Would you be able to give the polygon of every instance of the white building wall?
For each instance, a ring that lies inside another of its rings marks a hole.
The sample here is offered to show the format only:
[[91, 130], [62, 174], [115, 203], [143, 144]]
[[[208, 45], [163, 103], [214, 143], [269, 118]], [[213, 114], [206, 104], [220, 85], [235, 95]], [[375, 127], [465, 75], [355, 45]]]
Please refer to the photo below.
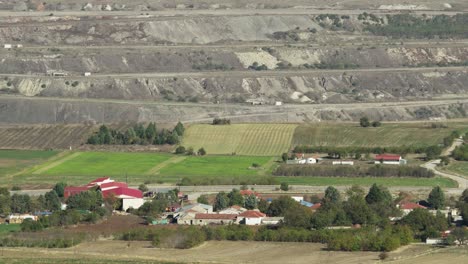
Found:
[[140, 208], [144, 203], [145, 202], [143, 198], [135, 198], [133, 199], [122, 199], [122, 207], [123, 211], [126, 211], [131, 208], [136, 209]]
[[245, 224], [248, 225], [260, 225], [262, 221], [262, 218], [261, 217], [257, 217], [255, 218], [244, 218], [245, 220]]

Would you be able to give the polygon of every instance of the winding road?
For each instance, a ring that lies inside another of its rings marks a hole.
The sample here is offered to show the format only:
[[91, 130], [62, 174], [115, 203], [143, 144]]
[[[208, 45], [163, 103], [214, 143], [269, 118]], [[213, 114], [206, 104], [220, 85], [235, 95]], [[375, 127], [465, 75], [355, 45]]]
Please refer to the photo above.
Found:
[[[463, 190], [467, 189], [468, 187], [468, 179], [464, 178], [460, 176], [444, 172], [437, 170], [437, 165], [441, 164], [441, 159], [435, 159], [421, 165], [421, 166], [432, 171], [437, 175], [444, 177], [449, 178], [457, 182], [458, 184], [458, 189]], [[449, 156], [455, 149], [457, 147], [463, 144], [463, 139], [457, 138], [452, 144], [452, 145], [443, 152], [442, 156]]]

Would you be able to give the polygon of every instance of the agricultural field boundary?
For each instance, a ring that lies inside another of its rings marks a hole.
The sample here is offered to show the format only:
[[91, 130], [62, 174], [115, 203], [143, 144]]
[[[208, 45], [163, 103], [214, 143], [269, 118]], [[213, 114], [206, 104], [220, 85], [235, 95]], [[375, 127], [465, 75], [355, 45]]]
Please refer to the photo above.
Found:
[[150, 169], [147, 173], [144, 174], [148, 175], [157, 175], [161, 169], [169, 165], [174, 164], [181, 162], [187, 158], [186, 156], [175, 156], [161, 163]]
[[55, 161], [38, 169], [32, 172], [32, 174], [39, 174], [43, 173], [48, 170], [53, 168], [67, 161], [77, 157], [83, 153], [81, 152], [76, 152], [72, 154]]

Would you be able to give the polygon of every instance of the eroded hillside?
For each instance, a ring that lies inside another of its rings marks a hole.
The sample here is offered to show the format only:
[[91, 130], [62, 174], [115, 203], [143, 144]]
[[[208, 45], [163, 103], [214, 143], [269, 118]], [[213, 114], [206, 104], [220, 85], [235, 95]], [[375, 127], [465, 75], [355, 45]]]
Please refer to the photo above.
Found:
[[[0, 97], [2, 101], [2, 123], [107, 122], [161, 120], [205, 121], [216, 116], [229, 116], [243, 121], [302, 122], [321, 120], [353, 120], [362, 115], [373, 115], [382, 120], [440, 119], [466, 116], [464, 99], [467, 94], [468, 36], [463, 27], [468, 19], [468, 15], [456, 12], [464, 9], [462, 2], [450, 6], [435, 2], [417, 3], [413, 6], [397, 1], [374, 1], [368, 10], [357, 10], [366, 1], [287, 1], [289, 2], [255, 1], [254, 5], [246, 1], [203, 1], [159, 1], [159, 8], [142, 1], [113, 1], [105, 4], [91, 1], [75, 1], [73, 5], [49, 1], [45, 5], [35, 1], [18, 1], [0, 5], [5, 10], [0, 15], [0, 42], [9, 45], [0, 51]], [[26, 2], [27, 10], [56, 10], [51, 14], [37, 12], [23, 13], [13, 6]], [[265, 106], [281, 101], [286, 107]], [[432, 102], [423, 110], [418, 102]], [[143, 10], [141, 5], [146, 5], [146, 12], [134, 12], [130, 10]], [[95, 108], [99, 105], [106, 105], [106, 109]], [[368, 102], [377, 104], [370, 108]], [[263, 104], [253, 107], [248, 104]], [[394, 10], [405, 9], [403, 13]]]

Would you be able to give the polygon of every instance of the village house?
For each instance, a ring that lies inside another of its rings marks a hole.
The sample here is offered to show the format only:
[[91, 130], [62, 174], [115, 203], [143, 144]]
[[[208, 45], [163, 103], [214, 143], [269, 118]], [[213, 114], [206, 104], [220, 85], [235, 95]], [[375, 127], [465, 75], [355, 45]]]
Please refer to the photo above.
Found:
[[307, 156], [303, 153], [296, 153], [294, 157], [294, 159], [285, 161], [288, 164], [315, 164], [319, 162], [320, 158], [315, 156], [313, 156], [305, 157]]
[[193, 222], [192, 221], [192, 225], [209, 225], [216, 224], [218, 225], [233, 224], [236, 222], [237, 214], [228, 214], [208, 213], [197, 213]]
[[184, 225], [191, 225], [195, 223], [195, 220], [196, 214], [202, 213], [203, 214], [209, 214], [213, 213], [213, 206], [209, 205], [197, 203], [185, 206], [181, 208], [174, 214], [174, 218], [177, 222], [177, 224]]
[[248, 210], [238, 215], [237, 220], [237, 222], [240, 224], [251, 225], [261, 225], [262, 223], [262, 218], [263, 220], [266, 216], [266, 214], [256, 210]]
[[399, 155], [389, 154], [379, 154], [381, 155], [376, 155], [374, 161], [375, 164], [379, 164], [398, 165], [406, 165], [407, 163], [408, 162]]
[[238, 215], [246, 211], [247, 211], [247, 209], [237, 205], [233, 205], [233, 206], [226, 208], [218, 212], [220, 214], [234, 214]]
[[427, 209], [427, 207], [421, 205], [413, 202], [405, 202], [398, 204], [397, 207], [398, 208], [403, 212], [403, 216], [407, 215], [408, 214], [414, 210], [414, 209], [419, 208], [423, 209]]

